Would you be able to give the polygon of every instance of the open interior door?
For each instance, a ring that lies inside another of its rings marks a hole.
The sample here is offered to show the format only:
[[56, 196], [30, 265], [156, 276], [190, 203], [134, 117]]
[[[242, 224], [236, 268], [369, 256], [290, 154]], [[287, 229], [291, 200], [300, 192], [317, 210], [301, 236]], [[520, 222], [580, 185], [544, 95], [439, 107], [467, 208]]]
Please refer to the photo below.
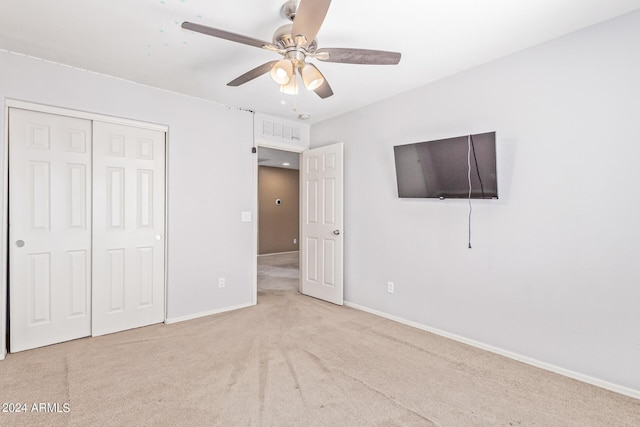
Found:
[[343, 305], [343, 143], [339, 143], [308, 150], [302, 153], [301, 181], [301, 240], [302, 246], [300, 263], [301, 267], [301, 293], [339, 305]]

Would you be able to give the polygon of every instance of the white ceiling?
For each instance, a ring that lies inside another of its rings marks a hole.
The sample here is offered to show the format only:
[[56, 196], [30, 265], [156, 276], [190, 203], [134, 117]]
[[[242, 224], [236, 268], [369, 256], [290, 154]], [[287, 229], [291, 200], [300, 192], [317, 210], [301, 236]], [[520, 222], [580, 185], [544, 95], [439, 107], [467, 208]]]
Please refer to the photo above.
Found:
[[398, 51], [402, 53], [400, 64], [395, 66], [353, 65], [312, 61], [319, 67], [332, 87], [335, 95], [324, 100], [303, 89], [298, 96], [283, 95], [267, 74], [239, 87], [227, 87], [226, 83], [258, 65], [279, 58], [276, 53], [183, 30], [179, 25], [186, 20], [268, 41], [279, 26], [288, 23], [279, 13], [284, 0], [246, 0], [240, 1], [196, 0], [0, 0], [0, 48], [221, 103], [295, 120], [299, 113], [311, 114], [311, 124], [414, 88], [582, 28], [640, 8], [640, 0], [415, 0], [394, 1], [366, 0], [334, 0], [318, 35], [318, 47], [347, 47]]
[[263, 147], [258, 147], [258, 162], [259, 166], [266, 166], [280, 168], [299, 170], [300, 158], [300, 154], [296, 152], [285, 151]]

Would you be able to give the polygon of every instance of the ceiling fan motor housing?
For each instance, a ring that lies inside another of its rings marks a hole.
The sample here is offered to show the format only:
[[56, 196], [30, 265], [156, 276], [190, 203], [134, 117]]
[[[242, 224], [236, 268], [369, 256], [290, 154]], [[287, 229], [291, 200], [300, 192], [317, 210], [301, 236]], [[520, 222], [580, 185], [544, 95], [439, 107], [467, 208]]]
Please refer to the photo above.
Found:
[[305, 61], [305, 54], [302, 52], [298, 50], [292, 50], [285, 53], [285, 58], [289, 59], [293, 65], [293, 66], [298, 68], [302, 67]]
[[277, 29], [274, 33], [272, 39], [273, 43], [282, 49], [288, 51], [294, 49], [298, 50], [305, 54], [313, 54], [317, 49], [317, 39], [314, 39], [312, 42], [305, 46], [297, 46], [296, 39], [292, 35], [292, 24], [285, 24]]

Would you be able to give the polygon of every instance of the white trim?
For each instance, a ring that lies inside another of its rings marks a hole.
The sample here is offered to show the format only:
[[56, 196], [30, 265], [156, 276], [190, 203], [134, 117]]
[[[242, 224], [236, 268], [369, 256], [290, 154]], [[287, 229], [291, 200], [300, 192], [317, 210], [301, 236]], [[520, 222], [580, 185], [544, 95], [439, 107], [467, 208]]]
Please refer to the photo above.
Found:
[[257, 278], [258, 272], [257, 254], [259, 249], [258, 234], [259, 206], [258, 199], [258, 175], [259, 171], [258, 158], [258, 153], [259, 145], [257, 144], [255, 132], [256, 120], [256, 115], [254, 111], [252, 114], [252, 152], [254, 157], [253, 172], [253, 204], [252, 208], [253, 212], [253, 227], [252, 231], [253, 235], [252, 240], [252, 254], [257, 255], [252, 257], [252, 304], [257, 305], [257, 292], [258, 282]]
[[[256, 124], [256, 115], [254, 111], [252, 114], [252, 152], [254, 157], [253, 172], [253, 204], [252, 208], [253, 214], [253, 227], [252, 231], [253, 235], [252, 240], [252, 254], [257, 255], [258, 253], [258, 222], [259, 218], [258, 187], [258, 175], [259, 171], [258, 158], [258, 152], [259, 146], [256, 140], [256, 134], [255, 130]], [[252, 304], [257, 305], [257, 295], [258, 279], [257, 281], [258, 269], [257, 256], [252, 256]]]
[[309, 149], [309, 147], [273, 141], [268, 140], [259, 138], [255, 138], [254, 145], [256, 147], [262, 147], [280, 150], [283, 151], [295, 152], [300, 153], [305, 150]]
[[255, 306], [255, 304], [249, 303], [234, 306], [202, 312], [184, 316], [166, 319], [164, 323], [167, 324], [172, 324], [192, 320], [199, 318], [213, 315], [227, 312], [250, 307]]
[[344, 305], [359, 310], [425, 331], [493, 353], [539, 368], [552, 372], [586, 383], [621, 394], [640, 400], [640, 391], [612, 383], [547, 363], [509, 351], [467, 338], [431, 327], [396, 316], [362, 306], [344, 300]]
[[[8, 143], [9, 139], [9, 128], [8, 124], [9, 118], [9, 108], [5, 107], [4, 112], [5, 118], [4, 141], [4, 153], [3, 164], [5, 172], [3, 178], [3, 203], [4, 209], [0, 214], [0, 243], [1, 247], [7, 249], [8, 245], [8, 185], [9, 147]], [[0, 277], [0, 360], [4, 360], [7, 353], [7, 345], [6, 341], [7, 327], [6, 323], [7, 313], [7, 281], [8, 267], [7, 265], [8, 255], [6, 252], [0, 261], [0, 266], [2, 273]]]
[[168, 133], [168, 126], [159, 124], [145, 122], [136, 120], [117, 117], [100, 114], [65, 108], [35, 103], [11, 99], [6, 99], [6, 108], [16, 108], [45, 113], [67, 116], [84, 119], [128, 126], [158, 131]]
[[163, 238], [164, 242], [164, 306], [163, 319], [167, 319], [168, 313], [169, 285], [168, 281], [169, 273], [168, 269], [169, 263], [169, 198], [169, 138], [168, 125], [165, 134], [165, 141], [164, 148], [165, 146], [164, 182], [165, 187], [164, 190], [164, 234]]

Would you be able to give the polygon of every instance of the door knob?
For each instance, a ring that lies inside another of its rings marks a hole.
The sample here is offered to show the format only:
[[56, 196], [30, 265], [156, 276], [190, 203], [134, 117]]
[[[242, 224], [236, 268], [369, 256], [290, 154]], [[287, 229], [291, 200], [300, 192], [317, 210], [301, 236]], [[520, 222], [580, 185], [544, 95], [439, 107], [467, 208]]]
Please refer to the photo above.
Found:
[[337, 229], [333, 231], [333, 234], [336, 235], [340, 235], [340, 230], [337, 230]]
[[18, 248], [21, 248], [25, 246], [25, 242], [22, 240], [17, 240], [15, 243]]
[[159, 241], [160, 240], [162, 239], [162, 235], [158, 234], [156, 234], [155, 237], [155, 239]]

